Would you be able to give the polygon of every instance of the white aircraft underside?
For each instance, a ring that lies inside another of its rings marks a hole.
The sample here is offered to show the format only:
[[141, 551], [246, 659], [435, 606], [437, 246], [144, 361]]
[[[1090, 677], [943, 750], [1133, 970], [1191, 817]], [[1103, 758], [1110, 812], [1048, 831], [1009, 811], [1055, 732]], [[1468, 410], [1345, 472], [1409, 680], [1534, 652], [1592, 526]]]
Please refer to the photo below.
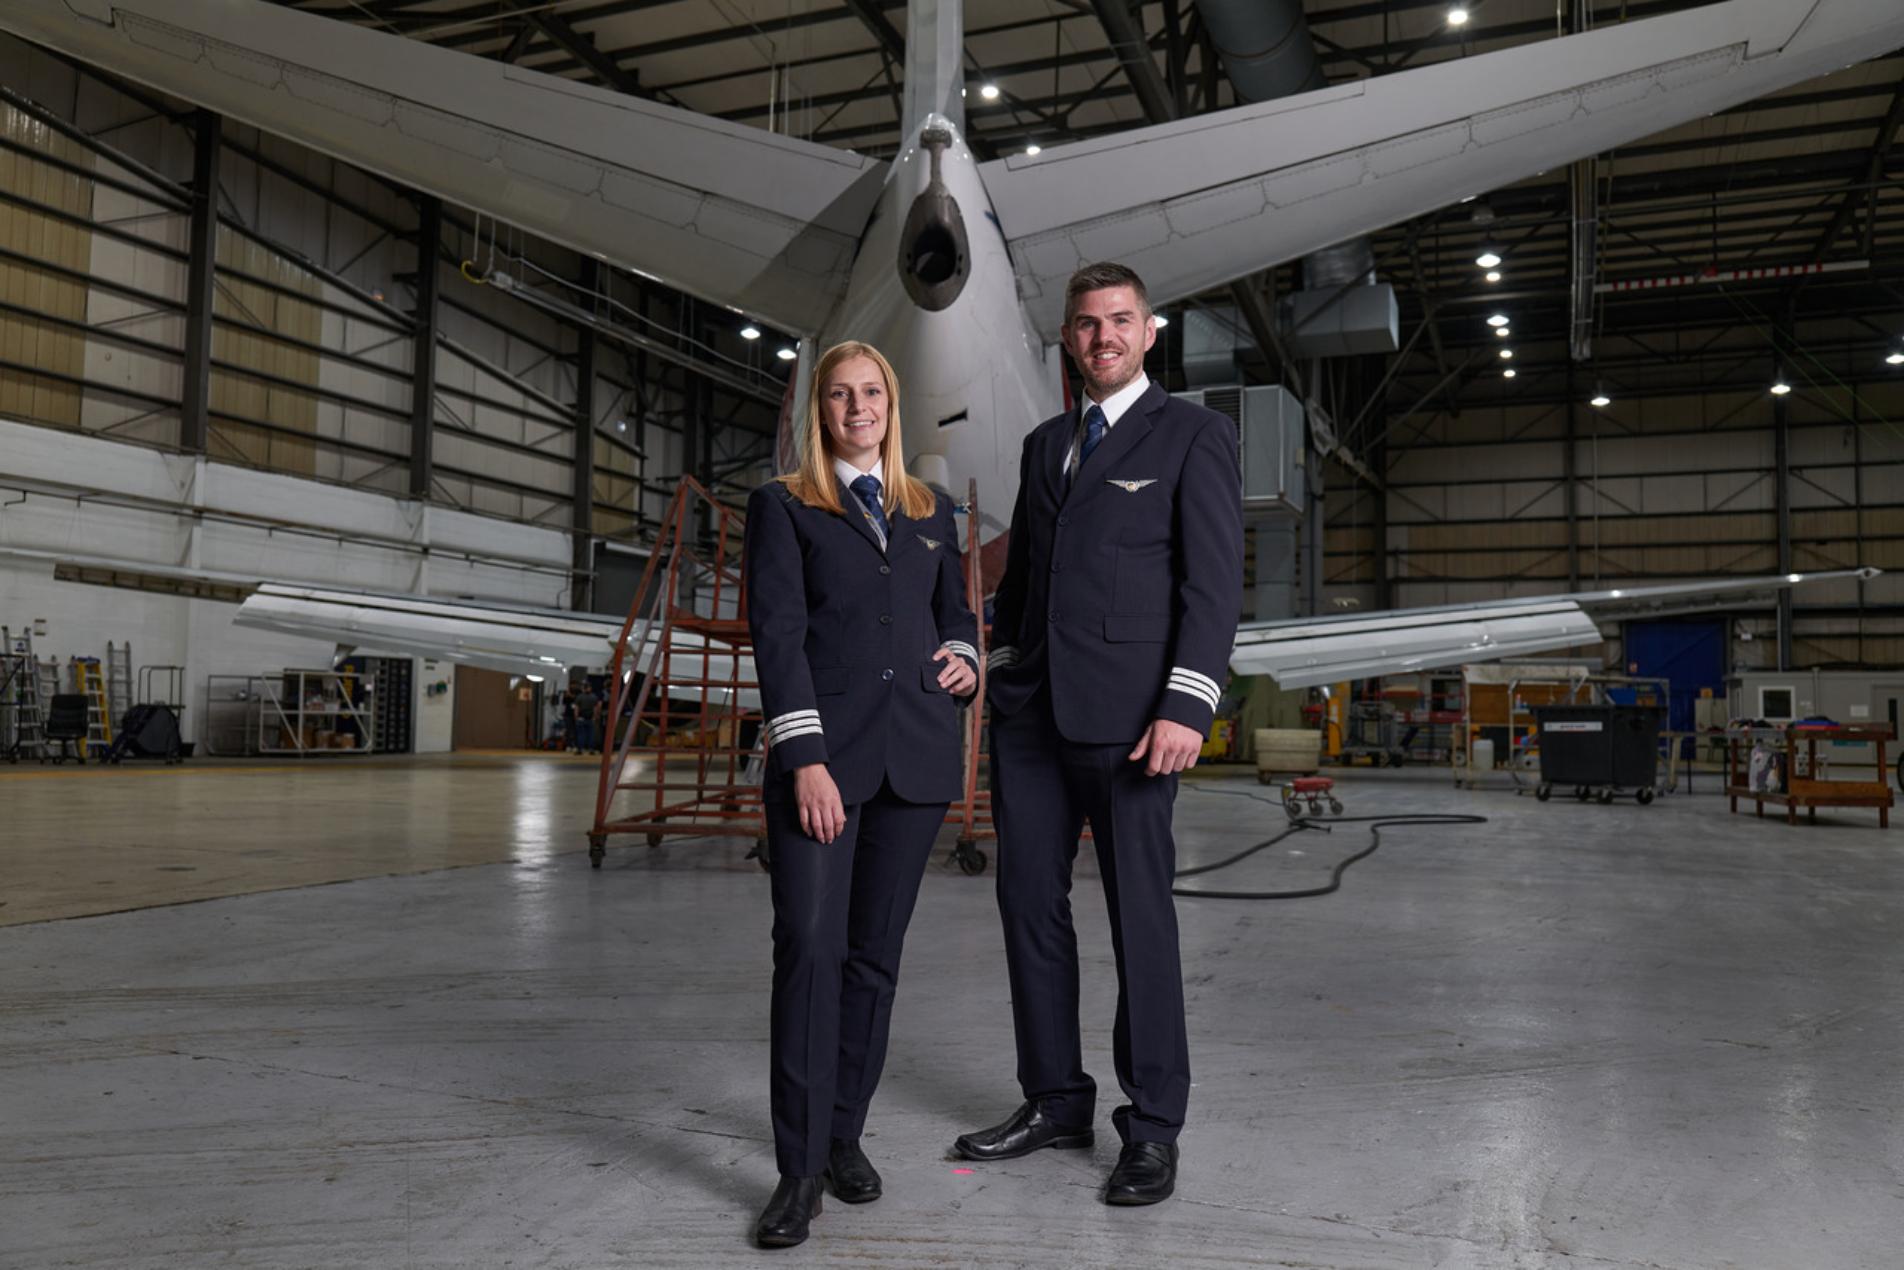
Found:
[[[1083, 262], [1116, 258], [1138, 269], [1158, 305], [1904, 46], [1904, 4], [1896, 0], [1735, 0], [980, 164], [964, 143], [960, 84], [961, 10], [957, 0], [911, 0], [902, 148], [889, 163], [256, 0], [4, 0], [1, 29], [801, 335], [800, 390], [816, 345], [863, 337], [886, 351], [900, 375], [907, 456], [918, 473], [961, 495], [975, 477], [986, 531], [1003, 531], [1016, 490], [1022, 437], [1062, 405], [1057, 337], [1065, 278]], [[1364, 674], [1594, 641], [1592, 623], [1561, 598], [1511, 619], [1472, 605], [1469, 626], [1437, 618], [1441, 642], [1419, 631], [1407, 651], [1352, 662]], [[1271, 627], [1244, 626], [1233, 665], [1241, 673], [1279, 673], [1258, 634]]]

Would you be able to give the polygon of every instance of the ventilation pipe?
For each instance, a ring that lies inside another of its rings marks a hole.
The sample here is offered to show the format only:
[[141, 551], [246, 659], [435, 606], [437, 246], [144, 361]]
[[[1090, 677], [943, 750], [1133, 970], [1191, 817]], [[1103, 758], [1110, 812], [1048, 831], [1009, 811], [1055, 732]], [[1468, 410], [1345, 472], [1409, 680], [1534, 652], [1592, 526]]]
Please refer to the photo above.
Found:
[[[1304, 290], [1283, 301], [1283, 323], [1291, 331], [1292, 352], [1305, 358], [1396, 351], [1399, 347], [1399, 318], [1392, 287], [1375, 282], [1372, 246], [1364, 236], [1313, 253], [1303, 261]], [[1199, 0], [1198, 9], [1240, 102], [1266, 102], [1328, 86], [1307, 27], [1301, 0]]]

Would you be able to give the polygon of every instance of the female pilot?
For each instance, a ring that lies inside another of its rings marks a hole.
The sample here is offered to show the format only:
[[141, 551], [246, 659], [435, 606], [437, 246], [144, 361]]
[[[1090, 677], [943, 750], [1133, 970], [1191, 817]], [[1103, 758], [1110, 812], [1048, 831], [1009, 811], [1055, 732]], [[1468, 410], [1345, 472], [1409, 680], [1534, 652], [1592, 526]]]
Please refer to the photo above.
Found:
[[883, 1063], [903, 937], [931, 847], [963, 777], [958, 703], [977, 687], [976, 621], [967, 604], [952, 503], [905, 473], [897, 385], [890, 363], [869, 344], [848, 341], [826, 351], [815, 370], [798, 470], [754, 490], [748, 505], [744, 554], [747, 605], [769, 749], [763, 792], [774, 912], [770, 1100], [780, 1181], [755, 1228], [761, 1247], [796, 1246], [820, 1209], [823, 1177], [848, 1204], [878, 1199], [882, 1181], [857, 1143]]

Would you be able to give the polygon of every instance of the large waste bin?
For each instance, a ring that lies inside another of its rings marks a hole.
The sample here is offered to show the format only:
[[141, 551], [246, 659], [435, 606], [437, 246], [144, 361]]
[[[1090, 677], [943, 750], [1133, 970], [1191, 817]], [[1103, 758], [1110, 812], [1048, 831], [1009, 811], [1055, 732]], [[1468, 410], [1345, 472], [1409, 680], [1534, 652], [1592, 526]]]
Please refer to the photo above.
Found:
[[1656, 706], [1620, 706], [1549, 705], [1533, 707], [1539, 733], [1541, 774], [1536, 796], [1545, 802], [1556, 787], [1573, 787], [1576, 798], [1583, 800], [1597, 796], [1602, 803], [1609, 803], [1616, 795], [1631, 792], [1641, 804], [1650, 803], [1655, 795], [1661, 708]]

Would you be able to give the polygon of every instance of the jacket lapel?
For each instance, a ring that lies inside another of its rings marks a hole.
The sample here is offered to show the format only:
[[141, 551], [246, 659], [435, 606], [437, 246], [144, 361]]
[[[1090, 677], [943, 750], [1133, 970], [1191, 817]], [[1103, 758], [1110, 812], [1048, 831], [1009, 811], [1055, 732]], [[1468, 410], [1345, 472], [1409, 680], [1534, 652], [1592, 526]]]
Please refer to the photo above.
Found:
[[1033, 456], [1035, 468], [1043, 479], [1051, 504], [1055, 506], [1064, 503], [1066, 492], [1062, 467], [1067, 446], [1077, 427], [1078, 416], [1075, 408], [1064, 417], [1064, 427], [1046, 430], [1044, 435], [1038, 438], [1037, 451]]
[[1167, 392], [1153, 380], [1151, 385], [1111, 428], [1088, 459], [1082, 463], [1069, 495], [1069, 502], [1080, 503], [1100, 495], [1107, 487], [1107, 478], [1117, 472], [1117, 466], [1135, 450], [1152, 429], [1152, 417], [1167, 402]]
[[889, 560], [907, 551], [921, 546], [918, 540], [919, 523], [907, 517], [902, 510], [895, 508], [889, 515], [889, 533], [886, 554]]
[[884, 554], [879, 542], [878, 534], [857, 495], [836, 477], [836, 485], [843, 509], [844, 517], [874, 549]]

